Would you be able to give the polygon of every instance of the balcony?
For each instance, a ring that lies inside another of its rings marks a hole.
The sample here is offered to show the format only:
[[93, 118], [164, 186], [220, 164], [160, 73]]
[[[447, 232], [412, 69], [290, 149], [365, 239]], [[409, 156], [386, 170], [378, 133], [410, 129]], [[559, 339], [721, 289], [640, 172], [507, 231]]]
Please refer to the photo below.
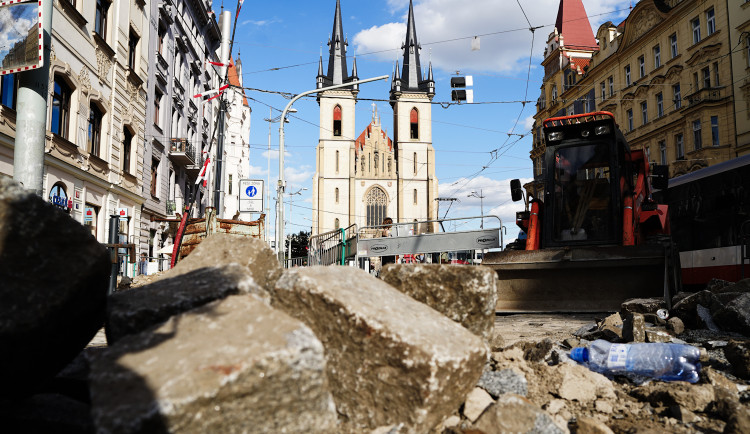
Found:
[[173, 163], [187, 167], [196, 165], [198, 159], [194, 145], [190, 144], [187, 139], [181, 138], [171, 140], [169, 156]]
[[689, 107], [693, 107], [705, 102], [714, 102], [719, 101], [725, 98], [725, 91], [726, 87], [711, 87], [709, 88], [704, 88], [694, 93], [687, 96], [686, 99]]

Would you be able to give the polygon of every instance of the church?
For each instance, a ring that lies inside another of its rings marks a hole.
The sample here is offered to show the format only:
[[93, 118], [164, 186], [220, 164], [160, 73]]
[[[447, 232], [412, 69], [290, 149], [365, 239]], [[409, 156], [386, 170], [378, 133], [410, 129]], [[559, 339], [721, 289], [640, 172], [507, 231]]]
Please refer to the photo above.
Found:
[[[382, 224], [384, 218], [389, 217], [395, 222], [411, 222], [437, 219], [437, 195], [438, 181], [435, 175], [435, 156], [432, 144], [431, 111], [435, 88], [431, 62], [425, 76], [420, 63], [420, 46], [418, 42], [413, 7], [410, 1], [406, 35], [400, 72], [398, 62], [392, 77], [389, 99], [393, 112], [393, 140], [389, 137], [374, 103], [370, 122], [360, 133], [356, 133], [355, 114], [359, 84], [318, 92], [320, 111], [320, 134], [316, 152], [316, 170], [313, 180], [313, 235], [319, 234], [356, 224], [358, 228]], [[323, 70], [323, 58], [318, 62], [317, 89], [358, 81], [356, 59], [352, 59], [351, 75], [347, 66], [347, 41], [344, 37], [340, 0], [337, 0], [332, 33], [328, 43], [329, 55], [327, 73]], [[431, 225], [423, 225], [416, 230], [423, 232], [431, 231]]]

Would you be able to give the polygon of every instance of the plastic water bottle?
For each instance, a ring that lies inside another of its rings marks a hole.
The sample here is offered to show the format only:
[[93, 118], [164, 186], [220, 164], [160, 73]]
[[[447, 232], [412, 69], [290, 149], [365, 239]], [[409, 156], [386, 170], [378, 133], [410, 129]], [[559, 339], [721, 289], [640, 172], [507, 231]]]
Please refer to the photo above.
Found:
[[666, 381], [686, 381], [694, 384], [699, 380], [700, 362], [700, 349], [689, 345], [666, 343], [615, 344], [602, 340], [596, 340], [591, 343], [589, 348], [581, 347], [572, 349], [570, 354], [572, 359], [587, 366], [591, 370], [604, 374], [631, 373]]

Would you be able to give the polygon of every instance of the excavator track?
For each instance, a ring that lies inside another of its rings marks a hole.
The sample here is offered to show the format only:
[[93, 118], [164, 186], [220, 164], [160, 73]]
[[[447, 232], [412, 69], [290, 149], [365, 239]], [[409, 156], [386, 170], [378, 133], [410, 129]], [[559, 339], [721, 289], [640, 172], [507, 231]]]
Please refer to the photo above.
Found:
[[660, 297], [665, 296], [665, 274], [669, 267], [665, 266], [665, 247], [658, 245], [641, 245], [637, 246], [616, 246], [548, 248], [534, 251], [512, 250], [485, 253], [482, 265], [495, 269], [498, 276], [498, 300], [496, 310], [500, 312], [595, 312], [618, 311], [622, 302], [629, 298]]

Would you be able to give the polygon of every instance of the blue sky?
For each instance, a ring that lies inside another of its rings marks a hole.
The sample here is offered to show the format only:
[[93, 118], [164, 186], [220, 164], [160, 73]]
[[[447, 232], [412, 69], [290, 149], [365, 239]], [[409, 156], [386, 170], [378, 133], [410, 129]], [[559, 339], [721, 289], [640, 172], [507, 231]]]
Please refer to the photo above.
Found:
[[[474, 78], [474, 105], [433, 106], [433, 145], [436, 151], [436, 172], [439, 182], [439, 197], [457, 197], [446, 217], [479, 216], [481, 199], [467, 196], [473, 191], [483, 191], [484, 213], [500, 216], [508, 230], [507, 238], [516, 238], [515, 213], [523, 205], [510, 201], [509, 179], [531, 177], [531, 163], [528, 157], [531, 146], [530, 127], [544, 72], [540, 65], [546, 42], [555, 22], [559, 0], [483, 0], [414, 0], [417, 35], [422, 46], [421, 59], [424, 67], [432, 59], [436, 84], [435, 102], [450, 102], [450, 77], [458, 71]], [[244, 87], [295, 94], [315, 88], [318, 61], [322, 48], [327, 69], [327, 42], [332, 30], [335, 0], [281, 0], [273, 2], [245, 1], [239, 16], [233, 54], [242, 58]], [[409, 0], [341, 0], [343, 25], [348, 41], [349, 69], [352, 57], [356, 52], [359, 78], [363, 79], [392, 73], [395, 60], [400, 58]], [[286, 126], [285, 175], [290, 193], [307, 188], [294, 198], [291, 216], [286, 198], [287, 233], [311, 229], [311, 199], [319, 116], [318, 106], [314, 99], [302, 99], [293, 105], [298, 111]], [[253, 112], [250, 139], [251, 178], [267, 180], [268, 150], [269, 106], [281, 110], [289, 101], [278, 94], [246, 91]], [[605, 21], [619, 22], [626, 17], [632, 2], [628, 0], [583, 0], [594, 31]], [[362, 84], [359, 98], [387, 99], [391, 81]], [[270, 185], [275, 187], [278, 174], [278, 122], [272, 125]], [[357, 135], [370, 123], [373, 101], [359, 100], [356, 113]], [[375, 100], [385, 129], [392, 132], [392, 110], [387, 102]], [[479, 34], [480, 49], [472, 52], [471, 41]], [[223, 5], [234, 13], [237, 2], [227, 1]], [[274, 224], [273, 202], [268, 222]], [[218, 15], [221, 4], [214, 0], [214, 10]], [[440, 215], [444, 217], [447, 207], [441, 204]], [[528, 25], [541, 27], [532, 34]]]

